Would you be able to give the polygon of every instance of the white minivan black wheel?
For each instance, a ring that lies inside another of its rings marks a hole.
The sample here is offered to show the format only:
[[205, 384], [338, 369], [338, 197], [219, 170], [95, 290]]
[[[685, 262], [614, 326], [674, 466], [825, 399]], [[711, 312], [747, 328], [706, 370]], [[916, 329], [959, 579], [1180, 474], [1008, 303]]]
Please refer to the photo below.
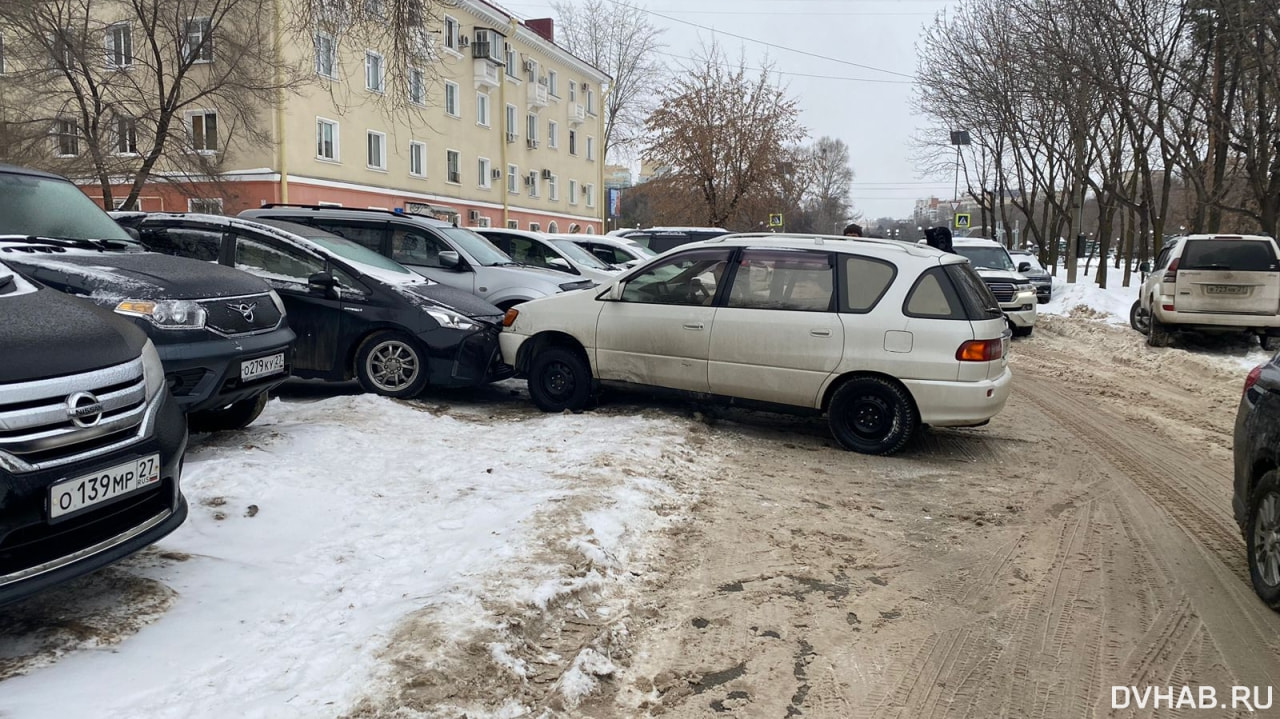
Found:
[[901, 450], [914, 434], [919, 425], [919, 416], [912, 398], [900, 384], [881, 377], [862, 377], [850, 381], [841, 386], [832, 397], [828, 411], [828, 422], [833, 435], [845, 449], [868, 454], [887, 455]]
[[590, 399], [592, 390], [592, 379], [589, 365], [581, 354], [565, 347], [551, 347], [537, 352], [530, 363], [528, 374], [528, 387], [531, 398], [538, 408], [546, 412], [579, 411], [586, 407]]
[[417, 346], [405, 336], [396, 332], [380, 332], [369, 337], [361, 346], [356, 358], [356, 374], [364, 390], [395, 398], [409, 398], [419, 395], [427, 385], [428, 372], [425, 360]]
[[1249, 570], [1253, 587], [1260, 598], [1272, 608], [1280, 610], [1280, 473], [1273, 469], [1262, 476], [1254, 488], [1249, 499], [1247, 521], [1245, 529]]

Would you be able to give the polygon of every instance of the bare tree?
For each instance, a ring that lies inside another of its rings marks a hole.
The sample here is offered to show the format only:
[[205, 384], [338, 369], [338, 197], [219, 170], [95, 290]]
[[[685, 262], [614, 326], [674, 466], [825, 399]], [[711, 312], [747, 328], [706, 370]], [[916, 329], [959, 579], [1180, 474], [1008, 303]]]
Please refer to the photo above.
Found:
[[227, 153], [264, 145], [271, 136], [260, 115], [298, 76], [272, 41], [274, 6], [254, 0], [8, 0], [0, 5], [0, 26], [5, 29], [7, 63], [1, 111], [7, 130], [33, 138], [41, 151], [22, 155], [24, 147], [0, 142], [4, 158], [99, 182], [105, 207], [113, 207], [113, 184], [129, 184], [123, 206], [134, 206], [145, 183], [157, 177], [180, 184], [185, 179], [214, 179]]
[[611, 79], [603, 100], [605, 126], [602, 149], [606, 158], [614, 157], [613, 151], [630, 147], [641, 138], [646, 118], [653, 109], [653, 101], [666, 78], [667, 71], [657, 54], [664, 46], [660, 40], [664, 30], [653, 25], [642, 8], [625, 3], [602, 0], [588, 0], [583, 3], [551, 2], [559, 20], [558, 41], [569, 51], [608, 74]]
[[857, 218], [850, 199], [854, 172], [850, 160], [849, 148], [843, 140], [825, 136], [820, 138], [808, 149], [807, 158], [812, 167], [813, 185], [805, 206], [814, 216], [815, 229], [825, 232], [829, 228], [836, 230], [836, 224], [841, 224]]
[[645, 159], [670, 168], [669, 179], [674, 188], [700, 198], [704, 222], [715, 227], [735, 218], [743, 205], [753, 197], [768, 193], [785, 157], [785, 148], [806, 136], [806, 130], [799, 124], [797, 103], [771, 81], [771, 68], [767, 62], [756, 77], [749, 76], [744, 57], [731, 65], [715, 45], [703, 49], [701, 58], [674, 79], [662, 93], [659, 108], [649, 117], [646, 126], [652, 138], [642, 152]]

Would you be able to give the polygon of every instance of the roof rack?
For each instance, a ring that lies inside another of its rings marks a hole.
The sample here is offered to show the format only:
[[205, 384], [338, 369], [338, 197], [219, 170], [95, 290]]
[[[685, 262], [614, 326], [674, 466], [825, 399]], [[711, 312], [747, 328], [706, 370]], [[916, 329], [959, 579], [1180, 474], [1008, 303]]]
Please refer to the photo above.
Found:
[[395, 216], [402, 216], [410, 214], [399, 208], [392, 210], [352, 207], [345, 207], [309, 204], [297, 203], [266, 203], [257, 208], [258, 209], [290, 208], [320, 210], [331, 210], [368, 213], [389, 214]]

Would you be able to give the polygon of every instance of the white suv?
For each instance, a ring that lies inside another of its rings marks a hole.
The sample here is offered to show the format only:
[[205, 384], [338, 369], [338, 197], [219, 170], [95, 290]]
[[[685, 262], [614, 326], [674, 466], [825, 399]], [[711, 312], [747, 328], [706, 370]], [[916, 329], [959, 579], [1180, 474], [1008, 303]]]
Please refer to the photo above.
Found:
[[773, 410], [827, 413], [833, 434], [846, 449], [884, 455], [901, 450], [920, 425], [971, 426], [984, 424], [1004, 407], [1012, 379], [1005, 355], [1009, 334], [995, 298], [963, 257], [901, 242], [807, 235], [749, 234], [725, 236], [682, 246], [628, 272], [600, 288], [532, 301], [507, 311], [500, 342], [505, 360], [527, 378], [533, 401], [544, 411], [579, 410], [587, 405], [598, 385], [626, 385], [674, 391], [703, 399]]
[[1192, 235], [1172, 239], [1158, 254], [1153, 268], [1145, 262], [1140, 269], [1146, 275], [1130, 315], [1131, 325], [1147, 336], [1147, 344], [1158, 347], [1167, 346], [1176, 330], [1190, 330], [1204, 332], [1252, 332], [1258, 335], [1264, 348], [1269, 351], [1280, 350], [1280, 255], [1274, 240], [1264, 236], [1236, 235]]
[[968, 259], [995, 296], [1010, 325], [1014, 336], [1027, 336], [1032, 333], [1037, 319], [1037, 298], [1036, 289], [1029, 279], [1017, 272], [1013, 261], [1005, 247], [997, 241], [977, 238], [955, 238], [953, 242], [954, 251]]

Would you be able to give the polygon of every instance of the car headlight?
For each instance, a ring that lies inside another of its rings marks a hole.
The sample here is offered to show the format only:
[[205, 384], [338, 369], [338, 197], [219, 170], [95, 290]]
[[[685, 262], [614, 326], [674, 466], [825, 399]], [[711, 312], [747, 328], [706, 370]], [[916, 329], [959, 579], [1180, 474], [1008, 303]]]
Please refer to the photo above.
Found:
[[165, 377], [162, 363], [152, 341], [148, 339], [143, 347], [142, 354], [146, 398], [150, 401], [165, 385]]
[[119, 314], [146, 318], [155, 326], [162, 329], [195, 329], [204, 328], [206, 321], [206, 311], [198, 303], [188, 300], [163, 300], [159, 301], [127, 299], [118, 303], [114, 310]]
[[427, 314], [443, 327], [459, 330], [471, 330], [479, 328], [479, 324], [475, 322], [470, 318], [452, 311], [437, 308], [425, 309]]
[[273, 289], [268, 292], [270, 298], [278, 312], [282, 317], [286, 315], [285, 307], [282, 300], [278, 294]]
[[1014, 287], [1015, 292], [1028, 292], [1033, 291], [1033, 286], [1029, 283], [1022, 283], [1018, 284], [1015, 284]]

